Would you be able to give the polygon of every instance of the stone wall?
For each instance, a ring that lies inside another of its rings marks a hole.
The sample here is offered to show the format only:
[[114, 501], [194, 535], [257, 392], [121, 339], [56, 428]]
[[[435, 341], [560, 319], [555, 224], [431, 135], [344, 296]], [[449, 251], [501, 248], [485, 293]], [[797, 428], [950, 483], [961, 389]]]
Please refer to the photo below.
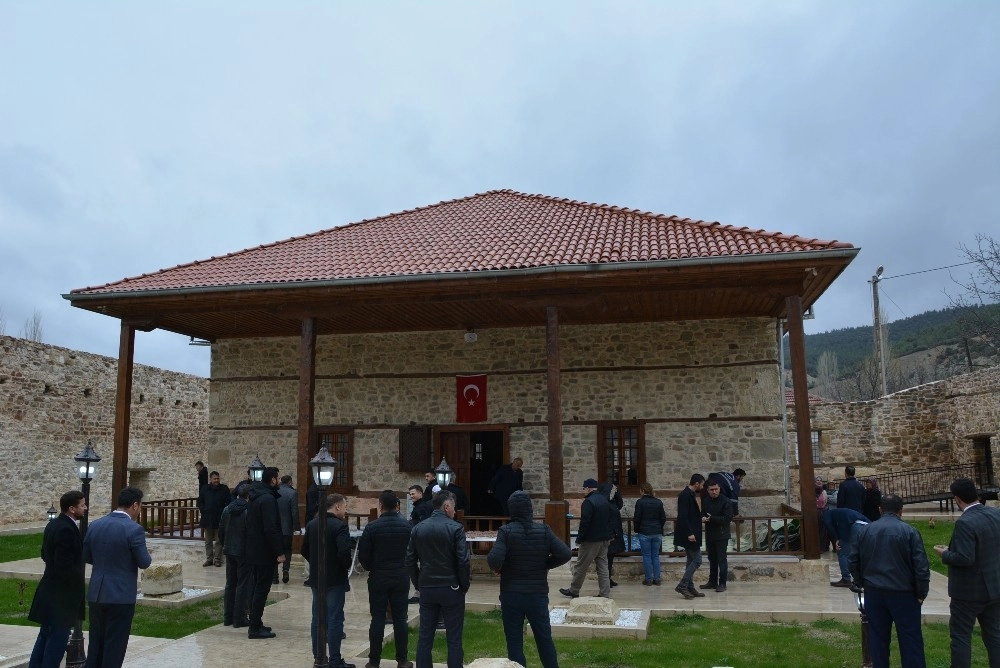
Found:
[[[968, 463], [976, 459], [971, 436], [992, 435], [994, 463], [1000, 469], [996, 435], [1000, 430], [1000, 366], [915, 387], [871, 401], [848, 403], [825, 403], [810, 406], [811, 429], [821, 431], [820, 453], [821, 463], [815, 470], [827, 480], [842, 478], [845, 464], [855, 465], [860, 476], [941, 465]], [[795, 438], [794, 412], [789, 410], [789, 426], [792, 442]], [[797, 467], [793, 467], [793, 480], [797, 480]]]
[[[658, 491], [671, 494], [686, 484], [691, 473], [745, 467], [748, 513], [756, 506], [770, 514], [784, 498], [784, 437], [774, 321], [766, 319], [726, 320], [598, 326], [565, 326], [560, 329], [564, 464], [563, 477], [568, 496], [578, 492], [582, 480], [596, 475], [597, 422], [619, 420], [645, 421], [647, 478]], [[361, 493], [351, 500], [350, 512], [365, 512], [373, 504], [372, 494], [386, 487], [402, 491], [419, 476], [397, 470], [398, 429], [411, 423], [443, 427], [455, 425], [455, 374], [488, 373], [489, 426], [507, 428], [511, 455], [525, 458], [525, 486], [540, 507], [548, 497], [546, 355], [545, 328], [480, 330], [475, 344], [464, 343], [462, 332], [449, 331], [317, 337], [315, 425], [351, 427], [354, 435], [354, 481]], [[224, 480], [237, 480], [255, 455], [285, 471], [295, 471], [298, 352], [298, 338], [246, 339], [219, 341], [213, 347], [209, 465], [222, 471]]]
[[[57, 507], [60, 494], [80, 487], [72, 461], [90, 439], [102, 461], [91, 491], [92, 512], [102, 514], [112, 506], [111, 479], [117, 364], [115, 359], [0, 335], [0, 451], [5, 465], [0, 472], [0, 523], [43, 521], [50, 503]], [[129, 467], [133, 469], [130, 481], [144, 490], [147, 499], [196, 495], [197, 481], [193, 463], [205, 457], [208, 440], [208, 381], [202, 378], [136, 364], [134, 374], [131, 418]]]

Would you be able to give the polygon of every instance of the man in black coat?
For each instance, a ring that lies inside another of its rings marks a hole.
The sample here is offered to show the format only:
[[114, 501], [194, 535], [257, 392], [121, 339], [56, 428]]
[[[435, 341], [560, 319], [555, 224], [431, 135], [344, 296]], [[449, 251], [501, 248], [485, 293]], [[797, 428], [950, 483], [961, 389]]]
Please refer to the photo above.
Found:
[[837, 508], [845, 508], [853, 510], [859, 513], [863, 513], [866, 491], [863, 485], [856, 479], [855, 474], [856, 471], [854, 466], [849, 465], [845, 467], [845, 479], [839, 484], [837, 492]]
[[47, 524], [43, 536], [41, 555], [45, 565], [44, 572], [36, 590], [28, 616], [29, 620], [37, 622], [41, 625], [29, 662], [29, 666], [43, 668], [58, 668], [63, 659], [71, 628], [85, 616], [85, 599], [83, 541], [77, 522], [84, 516], [87, 506], [82, 492], [75, 490], [62, 494], [60, 500], [61, 514]]
[[387, 603], [391, 609], [397, 662], [398, 668], [413, 668], [412, 662], [407, 661], [408, 640], [407, 611], [407, 597], [410, 583], [405, 567], [405, 556], [410, 536], [411, 524], [399, 513], [399, 501], [392, 490], [385, 490], [380, 495], [378, 503], [379, 518], [367, 524], [359, 541], [358, 560], [368, 572], [367, 581], [371, 619], [369, 634], [369, 665], [379, 666], [382, 651]]
[[246, 513], [250, 488], [245, 485], [240, 491], [240, 495], [223, 510], [219, 528], [219, 539], [223, 544], [223, 550], [226, 557], [226, 582], [224, 592], [224, 625], [230, 625], [236, 628], [248, 627], [247, 612], [248, 602], [253, 588], [252, 569], [246, 562]]
[[[329, 668], [355, 668], [354, 664], [345, 663], [341, 654], [341, 645], [345, 620], [344, 611], [346, 592], [350, 590], [349, 571], [352, 560], [350, 532], [345, 520], [347, 508], [346, 498], [340, 494], [330, 494], [325, 498], [326, 512], [307, 522], [305, 535], [301, 547], [301, 553], [312, 566], [312, 612], [311, 635], [313, 656], [317, 656], [320, 642], [327, 642], [329, 654]], [[327, 582], [326, 601], [318, 600], [319, 530], [325, 530], [326, 558], [324, 562]], [[327, 639], [318, 638], [318, 624], [317, 613], [319, 605], [325, 605], [327, 613]]]
[[524, 620], [528, 620], [534, 635], [540, 660], [544, 668], [558, 668], [557, 654], [552, 637], [549, 616], [548, 582], [547, 577], [549, 570], [567, 563], [571, 557], [571, 549], [554, 534], [548, 525], [532, 521], [532, 504], [529, 496], [521, 490], [509, 496], [510, 522], [499, 529], [496, 542], [486, 558], [492, 571], [500, 574], [500, 598], [508, 659], [523, 666], [527, 665], [523, 644]]
[[1000, 510], [984, 506], [979, 501], [975, 483], [966, 477], [953, 481], [950, 489], [962, 514], [956, 522], [949, 546], [937, 545], [934, 548], [948, 568], [948, 592], [951, 598], [950, 609], [951, 663], [958, 668], [968, 667], [971, 662], [971, 640], [974, 623], [978, 619], [991, 666], [1000, 666], [1000, 544]]
[[500, 503], [502, 508], [503, 516], [509, 516], [508, 499], [514, 492], [523, 490], [523, 459], [517, 456], [510, 464], [501, 466], [496, 472], [488, 484], [488, 493], [493, 494]]
[[231, 500], [230, 489], [225, 485], [220, 483], [220, 474], [216, 471], [212, 471], [209, 475], [209, 482], [200, 489], [197, 505], [200, 510], [200, 525], [205, 545], [206, 559], [202, 566], [211, 566], [222, 567], [222, 542], [218, 537], [218, 530], [222, 512]]
[[273, 638], [276, 634], [268, 627], [263, 625], [262, 615], [271, 586], [275, 563], [284, 563], [283, 543], [278, 514], [277, 502], [278, 468], [268, 467], [263, 470], [262, 481], [250, 484], [246, 524], [247, 537], [246, 552], [246, 562], [251, 567], [253, 586], [250, 603], [248, 638], [253, 639]]
[[702, 512], [699, 502], [699, 496], [706, 477], [702, 475], [697, 473], [691, 476], [689, 483], [679, 494], [677, 502], [677, 518], [674, 533], [674, 544], [686, 552], [686, 567], [682, 577], [675, 590], [689, 600], [698, 597], [706, 596], [694, 587], [693, 580], [694, 574], [702, 562], [701, 552], [702, 538]]
[[710, 477], [707, 483], [707, 497], [703, 499], [702, 505], [706, 550], [709, 563], [709, 581], [699, 587], [703, 589], [713, 589], [717, 592], [725, 592], [727, 587], [728, 565], [727, 554], [731, 533], [731, 524], [735, 509], [733, 501], [725, 495], [719, 481]]
[[409, 519], [411, 527], [428, 518], [433, 512], [431, 497], [425, 496], [422, 487], [418, 485], [412, 485], [408, 491], [409, 496], [413, 504]]
[[581, 517], [576, 540], [578, 551], [577, 561], [573, 567], [573, 578], [569, 588], [560, 588], [560, 593], [573, 599], [579, 596], [587, 572], [591, 563], [595, 564], [599, 588], [599, 596], [610, 599], [610, 574], [608, 566], [607, 551], [612, 537], [610, 500], [606, 496], [598, 492], [599, 485], [595, 479], [587, 478], [582, 485], [585, 497], [581, 505]]

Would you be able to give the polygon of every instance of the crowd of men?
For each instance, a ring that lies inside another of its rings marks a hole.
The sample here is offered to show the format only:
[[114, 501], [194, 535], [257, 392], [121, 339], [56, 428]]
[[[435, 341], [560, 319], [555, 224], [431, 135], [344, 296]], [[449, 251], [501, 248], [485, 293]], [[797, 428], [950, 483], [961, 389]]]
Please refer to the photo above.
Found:
[[[413, 668], [408, 658], [407, 604], [419, 602], [419, 632], [415, 655], [417, 668], [429, 668], [435, 629], [446, 629], [448, 668], [464, 666], [463, 634], [466, 595], [471, 585], [471, 559], [463, 525], [454, 519], [461, 501], [449, 487], [440, 488], [429, 470], [424, 485], [414, 484], [407, 490], [412, 506], [407, 518], [394, 491], [384, 490], [377, 500], [378, 517], [366, 525], [358, 540], [357, 559], [366, 571], [371, 620], [367, 668], [380, 666], [385, 623], [392, 622], [397, 668]], [[90, 629], [87, 666], [122, 666], [135, 610], [137, 573], [151, 564], [143, 528], [138, 523], [143, 491], [129, 486], [118, 493], [116, 510], [92, 523], [83, 538], [77, 525], [88, 509], [82, 493], [70, 490], [60, 498], [60, 515], [47, 525], [41, 546], [45, 568], [27, 617], [41, 624], [29, 666], [60, 666], [71, 629], [84, 618], [89, 601]], [[903, 500], [893, 493], [880, 494], [880, 516], [874, 521], [853, 507], [861, 500], [852, 485], [854, 470], [848, 466], [836, 507], [821, 516], [837, 548], [841, 577], [830, 584], [864, 592], [874, 668], [889, 666], [891, 631], [895, 625], [903, 668], [925, 667], [920, 608], [929, 591], [930, 568], [919, 532], [902, 520]], [[243, 481], [230, 493], [214, 470], [198, 477], [206, 567], [226, 565], [223, 624], [248, 630], [248, 639], [275, 638], [275, 632], [263, 622], [264, 606], [272, 583], [288, 582], [293, 536], [300, 532], [297, 499], [290, 477], [269, 466], [259, 482]], [[549, 620], [548, 571], [570, 561], [572, 551], [547, 525], [532, 520], [532, 500], [521, 488], [521, 459], [516, 459], [491, 480], [490, 491], [500, 495], [509, 520], [499, 530], [486, 562], [500, 577], [500, 603], [509, 659], [525, 666], [524, 621], [530, 625], [542, 666], [559, 666]], [[1000, 510], [981, 504], [974, 481], [959, 478], [950, 487], [960, 511], [950, 543], [933, 547], [949, 571], [951, 666], [971, 665], [973, 625], [978, 621], [991, 666], [1000, 666], [1000, 520]], [[699, 589], [726, 592], [728, 571], [726, 554], [745, 471], [693, 474], [678, 496], [673, 544], [685, 553], [685, 570], [675, 589], [686, 599], [706, 596]], [[325, 540], [326, 600], [319, 600], [318, 577], [306, 578], [313, 594], [311, 640], [314, 657], [325, 643], [331, 668], [356, 668], [342, 658], [345, 595], [350, 589], [352, 540], [346, 519], [348, 499], [334, 492], [323, 499], [312, 489], [300, 553], [315, 573], [321, 530]], [[592, 564], [597, 572], [598, 597], [611, 597], [609, 549], [621, 520], [615, 501], [617, 487], [585, 479], [572, 582], [559, 592], [575, 599]], [[646, 483], [636, 521], [650, 534], [664, 533], [665, 512]], [[703, 543], [709, 560], [708, 581], [695, 587]], [[642, 541], [647, 585], [660, 585], [659, 570], [645, 563], [646, 541]], [[320, 605], [326, 610], [326, 638], [317, 637]], [[94, 564], [89, 588], [84, 588], [84, 563]], [[640, 506], [649, 518], [639, 520]]]

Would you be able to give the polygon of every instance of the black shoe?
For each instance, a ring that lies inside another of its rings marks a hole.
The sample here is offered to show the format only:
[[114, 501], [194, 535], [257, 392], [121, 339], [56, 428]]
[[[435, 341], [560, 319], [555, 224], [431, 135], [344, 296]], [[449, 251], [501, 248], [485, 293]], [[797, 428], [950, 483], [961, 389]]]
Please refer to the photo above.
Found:
[[714, 590], [718, 593], [724, 593], [726, 590], [726, 586], [724, 585], [720, 585]]
[[690, 594], [694, 597], [703, 597], [707, 596], [705, 594], [700, 592], [692, 587], [688, 590]]
[[691, 590], [683, 587], [680, 584], [675, 587], [675, 591], [679, 593], [687, 600], [693, 599], [695, 597]]
[[850, 591], [854, 593], [859, 593], [863, 592], [863, 588], [860, 587], [852, 583], [850, 587]]
[[233, 622], [235, 623], [232, 623], [233, 628], [247, 628], [249, 625], [246, 623]]
[[232, 626], [234, 622], [230, 621], [224, 621], [224, 626]]
[[569, 589], [567, 588], [559, 588], [559, 592], [565, 596], [572, 598], [578, 598], [580, 594], [574, 593]]
[[347, 639], [347, 635], [346, 632], [343, 632], [342, 635], [342, 640], [345, 639]]
[[618, 585], [618, 583], [612, 579], [610, 581], [610, 587], [617, 587]]
[[312, 585], [312, 583], [310, 579], [308, 579], [303, 582], [303, 585], [307, 587], [311, 587]]
[[419, 599], [420, 600], [418, 596], [413, 596], [408, 599], [407, 603], [410, 604], [415, 604], [419, 603]]
[[284, 571], [282, 577], [282, 582], [287, 584], [289, 581], [289, 573], [288, 571]]
[[248, 639], [267, 639], [276, 637], [275, 633], [271, 631], [265, 631], [263, 628], [257, 631], [252, 631], [248, 632]]
[[355, 664], [350, 664], [346, 663], [341, 660], [339, 663], [330, 663], [328, 668], [356, 668]]
[[850, 580], [842, 579], [838, 581], [831, 582], [830, 585], [834, 587], [840, 587], [849, 588], [853, 586], [853, 584]]
[[704, 589], [716, 589], [718, 585], [711, 583], [706, 583], [701, 585], [700, 584], [699, 588]]

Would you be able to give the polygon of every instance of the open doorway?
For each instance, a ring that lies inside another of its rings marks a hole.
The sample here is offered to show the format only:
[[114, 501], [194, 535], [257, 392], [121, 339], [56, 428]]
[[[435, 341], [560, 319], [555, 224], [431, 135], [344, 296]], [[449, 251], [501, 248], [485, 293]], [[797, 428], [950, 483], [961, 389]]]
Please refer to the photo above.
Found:
[[485, 429], [474, 431], [453, 431], [449, 429], [438, 432], [438, 450], [456, 473], [456, 483], [465, 492], [468, 504], [464, 515], [483, 516], [502, 516], [501, 505], [487, 491], [489, 481], [495, 473], [505, 462], [506, 440], [506, 431], [502, 429]]

